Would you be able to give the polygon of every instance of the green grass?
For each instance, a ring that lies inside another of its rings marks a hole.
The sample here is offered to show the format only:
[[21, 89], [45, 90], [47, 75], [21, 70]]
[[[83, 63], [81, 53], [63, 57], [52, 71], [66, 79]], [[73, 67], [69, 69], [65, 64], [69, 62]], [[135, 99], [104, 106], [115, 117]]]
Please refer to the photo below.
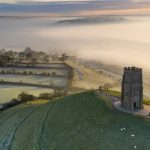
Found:
[[107, 93], [113, 96], [121, 97], [121, 92], [112, 90], [109, 90], [105, 92], [107, 92]]
[[150, 105], [150, 100], [148, 99], [146, 99], [142, 102], [146, 105]]
[[[17, 106], [0, 113], [0, 150], [8, 150], [6, 149], [15, 150], [81, 150], [133, 150], [135, 145], [140, 150], [149, 150], [150, 146], [150, 120], [139, 117], [134, 116], [120, 112], [111, 107], [111, 102], [103, 97], [99, 97], [93, 92], [86, 92], [82, 93], [73, 95], [54, 101], [48, 102], [44, 101], [34, 102], [22, 105]], [[123, 131], [119, 130], [122, 128], [127, 128]], [[135, 134], [135, 137], [131, 137], [131, 134]]]

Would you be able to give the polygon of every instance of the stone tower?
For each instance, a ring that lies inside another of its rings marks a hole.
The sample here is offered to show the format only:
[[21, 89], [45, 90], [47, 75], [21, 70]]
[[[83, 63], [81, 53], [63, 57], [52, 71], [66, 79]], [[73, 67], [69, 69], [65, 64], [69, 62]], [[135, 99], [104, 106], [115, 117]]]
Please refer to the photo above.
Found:
[[123, 107], [132, 111], [136, 109], [143, 109], [143, 84], [142, 69], [134, 67], [127, 67], [129, 68], [124, 68], [124, 71], [122, 83], [122, 95], [121, 104]]

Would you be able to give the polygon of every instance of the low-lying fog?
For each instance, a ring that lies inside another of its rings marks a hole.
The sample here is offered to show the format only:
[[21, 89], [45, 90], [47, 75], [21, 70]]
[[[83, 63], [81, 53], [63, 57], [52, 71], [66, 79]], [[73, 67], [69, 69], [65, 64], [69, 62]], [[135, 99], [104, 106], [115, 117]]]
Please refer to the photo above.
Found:
[[68, 18], [54, 18], [56, 19], [48, 18], [10, 18], [8, 17], [0, 18], [0, 48], [13, 49], [21, 50], [28, 46], [32, 47], [33, 49], [49, 51], [53, 49], [62, 50], [67, 50], [74, 53], [83, 58], [91, 59], [95, 59], [107, 62], [108, 64], [129, 65], [136, 65], [150, 70], [150, 62], [149, 64], [150, 56], [150, 16], [131, 16], [129, 17], [118, 17], [118, 20], [113, 18], [104, 18], [88, 19], [84, 19], [80, 18], [72, 21], [73, 18], [69, 18], [70, 20], [68, 21], [62, 21], [68, 19]]

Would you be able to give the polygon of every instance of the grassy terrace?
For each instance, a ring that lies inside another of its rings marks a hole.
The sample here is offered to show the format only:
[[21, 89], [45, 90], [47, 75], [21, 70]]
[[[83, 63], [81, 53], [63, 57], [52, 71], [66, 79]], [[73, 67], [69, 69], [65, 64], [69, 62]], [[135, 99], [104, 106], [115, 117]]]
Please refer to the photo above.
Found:
[[[17, 106], [0, 113], [0, 150], [25, 150], [23, 149], [32, 150], [75, 150], [133, 150], [135, 145], [139, 150], [149, 150], [150, 146], [150, 122], [149, 120], [123, 113], [116, 110], [112, 107], [110, 101], [103, 97], [99, 97], [93, 92], [86, 92], [74, 95], [73, 95], [53, 101], [49, 102], [45, 101], [37, 101]], [[125, 131], [121, 131], [122, 128], [125, 128]], [[130, 136], [134, 133], [135, 137]]]
[[[121, 92], [117, 91], [110, 90], [105, 92], [107, 92], [107, 93], [113, 96], [121, 97], [119, 96], [121, 96]], [[145, 105], [150, 105], [150, 99], [144, 99], [143, 102]]]

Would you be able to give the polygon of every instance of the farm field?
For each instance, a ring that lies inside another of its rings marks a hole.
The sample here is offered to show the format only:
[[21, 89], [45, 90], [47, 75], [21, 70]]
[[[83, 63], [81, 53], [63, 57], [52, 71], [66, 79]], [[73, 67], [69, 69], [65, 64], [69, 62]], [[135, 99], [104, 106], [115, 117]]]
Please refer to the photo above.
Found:
[[134, 116], [120, 112], [114, 109], [111, 104], [109, 100], [103, 97], [99, 97], [93, 92], [86, 92], [65, 97], [55, 101], [55, 100], [49, 102], [43, 101], [37, 101], [17, 106], [0, 113], [0, 149], [5, 150], [25, 150], [23, 149], [32, 150], [58, 150], [62, 149], [67, 150], [84, 150], [82, 149], [89, 150], [133, 150], [136, 145], [136, 149], [142, 150], [149, 150], [150, 144], [149, 140], [150, 138], [150, 121], [146, 119], [139, 117]]
[[19, 82], [28, 83], [37, 84], [46, 85], [50, 85], [52, 84], [54, 86], [66, 87], [68, 84], [68, 80], [67, 78], [59, 77], [54, 77], [42, 76], [26, 75], [0, 75], [0, 80], [2, 80], [12, 82]]
[[34, 87], [30, 87], [14, 86], [10, 86], [0, 85], [0, 104], [3, 103], [4, 103], [8, 102], [14, 98], [17, 98], [18, 94], [19, 94], [24, 91], [24, 92], [28, 92], [29, 94], [33, 94], [33, 95], [37, 96], [41, 93], [45, 93], [53, 91], [51, 89], [41, 88]]
[[[5, 81], [9, 82], [33, 84], [50, 86], [64, 88], [68, 87], [69, 83], [68, 74], [69, 74], [69, 70], [67, 66], [67, 65], [60, 63], [54, 63], [50, 64], [37, 64], [33, 66], [26, 66], [22, 64], [20, 66], [14, 67], [0, 67], [0, 81]], [[45, 89], [32, 87], [20, 87], [8, 85], [7, 86], [2, 84], [0, 84], [0, 103], [4, 103], [9, 101], [13, 98], [16, 98], [18, 94], [22, 92], [23, 91], [27, 92], [30, 91], [30, 93], [36, 96], [40, 94], [40, 93], [44, 93], [48, 91], [49, 91], [49, 89]], [[48, 73], [51, 75], [54, 73], [58, 76], [53, 77], [51, 76], [38, 75], [43, 73]], [[22, 73], [21, 75], [18, 74], [11, 74], [15, 72], [16, 73], [18, 73], [16, 72]], [[30, 75], [29, 75], [30, 73], [35, 74], [37, 75]], [[26, 72], [24, 75], [23, 74], [23, 72]], [[65, 76], [67, 77], [62, 77]]]

